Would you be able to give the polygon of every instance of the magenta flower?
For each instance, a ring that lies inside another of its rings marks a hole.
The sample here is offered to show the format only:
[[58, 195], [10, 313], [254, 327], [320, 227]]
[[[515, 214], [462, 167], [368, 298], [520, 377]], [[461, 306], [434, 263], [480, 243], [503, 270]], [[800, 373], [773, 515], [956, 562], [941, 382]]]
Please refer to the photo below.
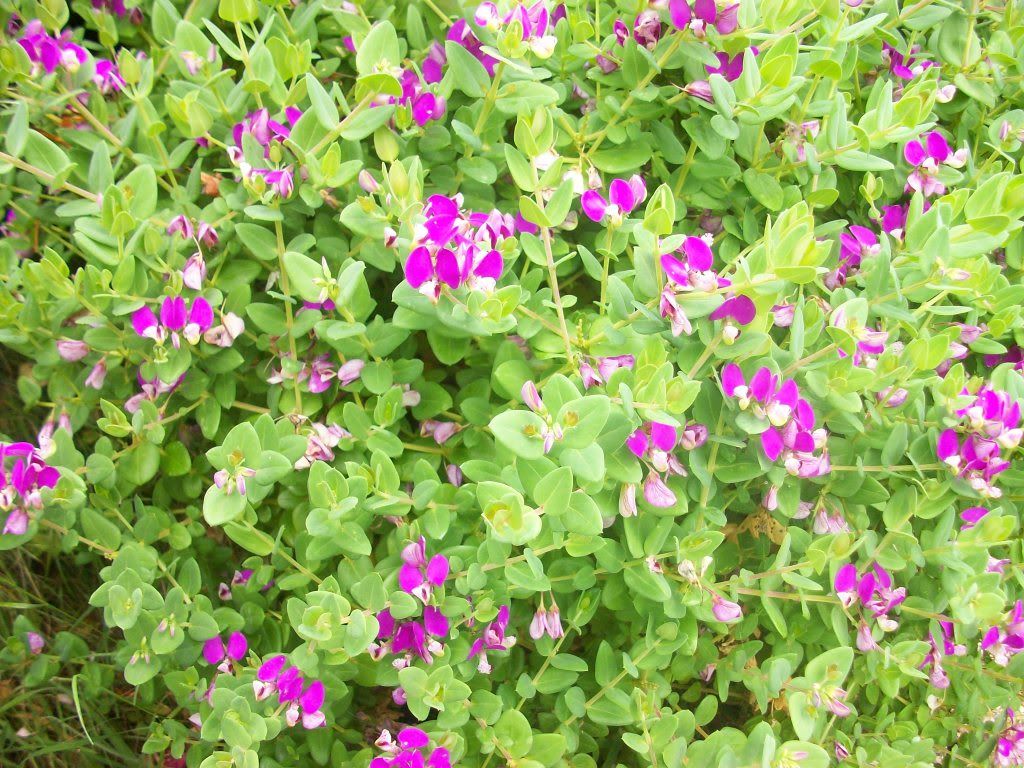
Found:
[[928, 68], [936, 66], [935, 62], [925, 59], [918, 61], [915, 56], [920, 50], [920, 46], [913, 46], [906, 56], [887, 43], [883, 41], [882, 54], [883, 62], [887, 62], [893, 74], [900, 79], [908, 81], [924, 73]]
[[8, 513], [1, 534], [23, 535], [27, 532], [30, 521], [29, 512], [43, 509], [42, 490], [56, 487], [60, 475], [57, 469], [47, 465], [40, 451], [28, 443], [21, 442], [8, 444], [0, 443], [0, 510]]
[[262, 663], [257, 671], [257, 679], [252, 683], [256, 702], [264, 700], [277, 693], [279, 705], [288, 705], [285, 714], [285, 720], [290, 728], [301, 722], [304, 728], [313, 729], [323, 726], [327, 719], [321, 708], [325, 700], [325, 687], [321, 681], [313, 680], [307, 685], [297, 667], [287, 667], [287, 656], [277, 655]]
[[378, 660], [390, 653], [405, 657], [395, 661], [395, 666], [408, 666], [416, 656], [429, 664], [444, 651], [439, 639], [447, 637], [449, 630], [449, 621], [438, 608], [430, 605], [424, 607], [422, 620], [407, 620], [399, 622], [392, 617], [390, 611], [386, 609], [377, 614], [379, 628], [376, 641], [370, 645], [369, 651], [373, 659]]
[[489, 674], [491, 670], [487, 655], [487, 651], [498, 651], [507, 650], [514, 646], [516, 641], [515, 637], [506, 635], [506, 631], [510, 615], [508, 606], [502, 606], [494, 620], [488, 624], [481, 636], [476, 639], [472, 644], [468, 658], [471, 659], [479, 655], [478, 670], [485, 674]]
[[825, 286], [832, 290], [845, 285], [848, 275], [859, 269], [864, 258], [873, 257], [881, 251], [877, 235], [871, 230], [865, 227], [857, 225], [852, 225], [849, 232], [843, 232], [840, 236], [840, 255], [838, 267], [824, 278]]
[[211, 638], [204, 643], [202, 651], [205, 661], [212, 666], [220, 664], [222, 673], [230, 671], [230, 662], [244, 659], [248, 650], [248, 642], [244, 634], [240, 632], [234, 632], [229, 637], [226, 644], [219, 636]]
[[858, 604], [862, 605], [877, 622], [879, 627], [885, 632], [893, 632], [899, 624], [887, 614], [900, 605], [906, 598], [906, 588], [893, 589], [891, 576], [885, 569], [875, 564], [871, 570], [859, 577], [855, 565], [847, 563], [837, 571], [834, 582], [834, 590], [842, 605], [848, 609]]
[[830, 472], [830, 462], [826, 448], [827, 432], [822, 428], [815, 429], [815, 416], [812, 406], [799, 395], [799, 390], [793, 380], [779, 379], [766, 367], [758, 369], [748, 386], [738, 365], [731, 363], [722, 368], [722, 390], [729, 398], [736, 398], [742, 410], [750, 409], [755, 416], [768, 422], [768, 427], [761, 435], [762, 450], [769, 461], [776, 461], [781, 457], [788, 473], [800, 477], [815, 477]]
[[[445, 747], [437, 747], [427, 752], [429, 745], [429, 737], [423, 730], [413, 727], [406, 727], [398, 733], [397, 742], [386, 728], [375, 741], [375, 745], [385, 754], [374, 758], [370, 762], [370, 768], [451, 768], [450, 754]], [[403, 691], [402, 699], [406, 698]]]
[[176, 297], [165, 297], [161, 305], [159, 321], [151, 308], [145, 305], [132, 314], [132, 325], [138, 336], [154, 340], [161, 345], [169, 338], [176, 349], [180, 346], [180, 338], [184, 337], [189, 344], [197, 344], [203, 333], [211, 327], [213, 318], [212, 309], [207, 301], [201, 297], [194, 298], [189, 307], [181, 296]]
[[401, 555], [403, 562], [398, 574], [399, 585], [402, 590], [418, 597], [425, 603], [429, 601], [433, 587], [442, 586], [449, 573], [449, 563], [447, 557], [438, 553], [428, 560], [426, 556], [426, 539], [422, 536], [418, 541], [411, 543], [404, 548]]
[[[743, 72], [744, 60], [744, 52], [742, 51], [733, 56], [729, 57], [726, 53], [720, 52], [714, 54], [718, 61], [717, 66], [704, 65], [708, 75], [719, 74], [728, 82], [733, 82], [739, 79]], [[759, 53], [759, 49], [755, 46], [750, 49], [755, 56]]]
[[248, 115], [242, 122], [235, 124], [232, 130], [232, 139], [237, 148], [243, 149], [243, 136], [250, 135], [265, 151], [264, 156], [269, 159], [271, 142], [282, 142], [290, 136], [290, 131], [302, 115], [302, 111], [296, 107], [292, 106], [285, 109], [285, 124], [271, 119], [268, 109], [262, 108]]
[[904, 156], [907, 162], [913, 169], [907, 179], [905, 191], [920, 191], [925, 197], [945, 194], [946, 186], [937, 178], [943, 166], [960, 169], [967, 161], [968, 157], [966, 148], [953, 152], [944, 136], [935, 130], [923, 136], [924, 142], [913, 140], [907, 143], [904, 148]]
[[70, 41], [70, 31], [64, 31], [58, 39], [48, 35], [41, 21], [33, 20], [28, 22], [22, 31], [24, 35], [16, 41], [25, 51], [33, 65], [33, 73], [36, 77], [43, 73], [50, 74], [61, 68], [70, 73], [76, 72], [88, 59], [88, 54], [83, 48]]
[[692, 4], [686, 0], [669, 0], [668, 4], [671, 21], [676, 28], [680, 30], [690, 29], [699, 39], [705, 37], [709, 27], [714, 27], [719, 34], [726, 35], [736, 31], [738, 24], [737, 17], [739, 4], [733, 4], [720, 9], [716, 0], [693, 0]]
[[646, 197], [646, 187], [640, 175], [634, 175], [629, 180], [615, 179], [610, 183], [607, 199], [595, 190], [588, 190], [583, 193], [581, 200], [583, 212], [593, 221], [604, 224], [611, 222], [617, 226], [625, 216], [632, 212]]
[[709, 292], [729, 285], [729, 281], [719, 277], [713, 267], [712, 238], [707, 235], [703, 237], [688, 236], [676, 252], [662, 255], [660, 259], [661, 266], [673, 287], [682, 290], [695, 290]]
[[1024, 603], [1018, 599], [1004, 626], [994, 626], [989, 628], [982, 638], [979, 649], [990, 656], [999, 665], [1005, 667], [1015, 655], [1024, 650]]
[[662, 35], [662, 26], [660, 16], [656, 10], [648, 9], [640, 13], [633, 22], [632, 35], [637, 44], [651, 50], [656, 46]]
[[960, 529], [962, 531], [969, 530], [977, 525], [990, 511], [983, 507], [971, 507], [960, 512], [960, 517], [963, 522]]
[[745, 326], [752, 322], [756, 315], [756, 308], [753, 301], [745, 295], [738, 295], [727, 299], [709, 315], [710, 320], [726, 320], [722, 333], [725, 343], [733, 343], [740, 334], [739, 326]]

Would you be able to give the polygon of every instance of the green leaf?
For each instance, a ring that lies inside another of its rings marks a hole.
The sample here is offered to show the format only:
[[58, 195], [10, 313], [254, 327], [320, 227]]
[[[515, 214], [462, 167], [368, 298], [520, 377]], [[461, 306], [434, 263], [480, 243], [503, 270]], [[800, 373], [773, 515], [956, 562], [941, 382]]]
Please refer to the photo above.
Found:
[[366, 37], [358, 44], [356, 56], [356, 70], [361, 75], [371, 74], [377, 71], [385, 71], [401, 63], [400, 47], [396, 31], [391, 22], [384, 20], [376, 23], [370, 30]]
[[452, 80], [455, 87], [471, 98], [482, 98], [490, 86], [491, 80], [483, 64], [463, 46], [454, 41], [449, 40], [444, 43], [448, 67], [448, 75]]
[[529, 411], [512, 410], [500, 413], [491, 420], [489, 427], [497, 441], [517, 455], [529, 459], [536, 459], [544, 456], [544, 441], [542, 435], [547, 428], [540, 416]]
[[223, 525], [236, 519], [241, 516], [245, 508], [246, 500], [243, 495], [237, 493], [227, 494], [223, 489], [211, 485], [204, 498], [203, 505], [203, 516], [207, 523], [212, 526]]

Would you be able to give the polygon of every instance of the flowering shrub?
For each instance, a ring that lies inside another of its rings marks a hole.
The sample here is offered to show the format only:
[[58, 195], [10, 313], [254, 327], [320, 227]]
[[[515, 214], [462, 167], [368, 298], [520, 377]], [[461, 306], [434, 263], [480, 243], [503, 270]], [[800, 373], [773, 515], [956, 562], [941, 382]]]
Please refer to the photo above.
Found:
[[671, 766], [1024, 766], [1024, 596], [1019, 518], [1024, 354], [1024, 182], [1018, 172], [1024, 138], [1024, 19], [1015, 3], [884, 0], [659, 0], [635, 3], [270, 0], [3, 0], [0, 337], [6, 370], [0, 460], [0, 517], [6, 644], [0, 654], [1, 753], [24, 765], [73, 747], [96, 763], [201, 767], [341, 765], [377, 768]]

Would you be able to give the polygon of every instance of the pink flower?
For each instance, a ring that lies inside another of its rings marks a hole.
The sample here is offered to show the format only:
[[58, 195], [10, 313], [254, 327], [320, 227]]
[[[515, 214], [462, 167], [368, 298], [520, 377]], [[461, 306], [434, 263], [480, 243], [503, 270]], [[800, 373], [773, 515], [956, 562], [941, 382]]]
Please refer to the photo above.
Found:
[[213, 316], [212, 309], [207, 301], [200, 296], [192, 300], [190, 309], [186, 304], [185, 300], [180, 297], [165, 297], [161, 305], [159, 321], [149, 306], [144, 306], [132, 314], [132, 325], [138, 336], [154, 340], [161, 345], [169, 338], [176, 349], [180, 346], [180, 337], [184, 337], [189, 344], [197, 344], [202, 334], [211, 327]]
[[595, 190], [588, 190], [582, 194], [581, 203], [583, 211], [592, 221], [604, 224], [610, 222], [616, 225], [620, 224], [623, 218], [634, 210], [646, 197], [646, 187], [640, 175], [634, 175], [628, 180], [616, 179], [611, 182], [607, 199]]
[[726, 600], [717, 595], [712, 595], [712, 613], [717, 620], [726, 623], [737, 621], [742, 617], [742, 609], [737, 603]]

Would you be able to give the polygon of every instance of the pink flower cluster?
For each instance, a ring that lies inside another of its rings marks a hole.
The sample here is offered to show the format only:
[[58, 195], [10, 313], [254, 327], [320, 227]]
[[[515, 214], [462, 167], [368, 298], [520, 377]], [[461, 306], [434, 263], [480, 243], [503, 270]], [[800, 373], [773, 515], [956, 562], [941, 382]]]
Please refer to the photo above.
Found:
[[307, 391], [314, 394], [320, 394], [330, 388], [332, 381], [336, 379], [341, 386], [347, 386], [358, 380], [365, 365], [365, 360], [353, 359], [337, 365], [328, 354], [322, 354], [303, 364], [297, 373], [286, 367], [275, 369], [267, 379], [268, 383], [277, 384], [298, 379], [299, 384], [305, 382]]
[[143, 306], [132, 314], [132, 324], [137, 336], [150, 339], [162, 346], [168, 338], [176, 350], [180, 346], [182, 337], [191, 345], [197, 344], [204, 333], [212, 327], [213, 312], [209, 303], [203, 297], [197, 297], [187, 304], [184, 298], [178, 297], [165, 297], [161, 304], [159, 319], [149, 306]]
[[593, 221], [618, 227], [624, 218], [643, 202], [647, 195], [646, 185], [640, 175], [634, 175], [627, 180], [615, 179], [610, 183], [607, 199], [593, 188], [582, 193], [581, 200], [582, 211]]
[[429, 738], [425, 732], [416, 727], [407, 727], [399, 731], [395, 740], [387, 729], [383, 731], [374, 744], [385, 754], [373, 758], [368, 768], [452, 768], [449, 751], [445, 748], [438, 746], [428, 752]]
[[[33, 74], [38, 77], [44, 73], [51, 74], [59, 68], [72, 75], [91, 58], [85, 49], [71, 41], [71, 31], [65, 31], [58, 37], [49, 36], [40, 20], [32, 20], [24, 27], [22, 36], [16, 41], [25, 51], [33, 65]], [[115, 64], [108, 59], [96, 59], [93, 80], [102, 93], [122, 90], [124, 83]]]
[[196, 225], [186, 216], [180, 214], [171, 219], [166, 231], [170, 235], [178, 235], [184, 240], [193, 242], [196, 249], [186, 262], [181, 271], [182, 280], [184, 285], [189, 288], [197, 291], [202, 289], [202, 284], [206, 277], [207, 270], [202, 250], [203, 246], [210, 247], [216, 246], [219, 241], [218, 233], [210, 224], [201, 221]]
[[424, 604], [422, 618], [399, 621], [394, 618], [387, 608], [377, 614], [379, 629], [376, 640], [369, 649], [372, 658], [380, 659], [389, 653], [395, 655], [404, 654], [404, 658], [396, 658], [392, 664], [400, 669], [411, 664], [415, 655], [428, 664], [444, 650], [440, 641], [448, 636], [449, 622], [438, 606], [429, 604], [435, 588], [441, 587], [448, 578], [450, 567], [448, 558], [440, 554], [427, 558], [426, 539], [422, 537], [403, 548], [401, 555], [403, 563], [397, 574], [399, 586], [403, 591], [419, 598]]
[[336, 424], [326, 424], [318, 422], [312, 422], [307, 437], [307, 445], [304, 455], [297, 460], [294, 465], [295, 469], [301, 470], [309, 468], [316, 461], [332, 462], [335, 457], [334, 450], [342, 440], [353, 436], [342, 427]]
[[999, 768], [1018, 768], [1024, 764], [1024, 722], [1013, 709], [1007, 709], [1005, 724], [997, 742], [996, 748], [993, 754], [993, 764]]
[[488, 660], [487, 652], [492, 651], [503, 651], [508, 650], [516, 644], [516, 638], [507, 634], [510, 612], [508, 606], [502, 606], [499, 610], [496, 618], [487, 625], [481, 635], [472, 643], [468, 659], [479, 657], [477, 667], [482, 674], [489, 674], [492, 668]]
[[[887, 615], [906, 599], [906, 589], [902, 587], [893, 590], [892, 576], [884, 569], [876, 564], [860, 577], [855, 565], [848, 563], [837, 571], [834, 582], [834, 587], [836, 594], [844, 608], [848, 609], [857, 604], [862, 605], [875, 620], [878, 627], [884, 632], [891, 632], [898, 628], [898, 622]], [[872, 627], [862, 618], [859, 625], [857, 640], [858, 648], [865, 652], [879, 647], [872, 634]]]
[[687, 472], [675, 454], [676, 447], [692, 450], [704, 444], [708, 436], [708, 429], [702, 424], [692, 423], [681, 429], [671, 425], [658, 422], [649, 422], [634, 431], [626, 441], [627, 449], [648, 466], [648, 474], [643, 486], [644, 499], [653, 506], [666, 509], [678, 503], [676, 496], [664, 480], [672, 476], [686, 476]]
[[542, 598], [541, 604], [535, 613], [529, 628], [529, 634], [535, 641], [547, 634], [551, 639], [558, 639], [564, 635], [564, 630], [561, 621], [559, 607], [553, 598], [551, 608], [546, 608]]
[[43, 506], [42, 489], [53, 489], [59, 479], [59, 471], [47, 464], [35, 447], [27, 442], [9, 443], [0, 443], [0, 511], [6, 515], [2, 534], [22, 535], [27, 532], [30, 512], [41, 510]]
[[[477, 8], [473, 18], [477, 25], [499, 34], [514, 22], [518, 22], [522, 31], [521, 40], [529, 50], [541, 58], [547, 58], [553, 53], [557, 40], [553, 33], [558, 21], [566, 17], [565, 6], [560, 4], [550, 11], [546, 0], [536, 0], [532, 3], [516, 3], [510, 12], [502, 14], [494, 2], [483, 2]], [[493, 77], [496, 61], [480, 49], [481, 45], [464, 20], [459, 20], [449, 32], [448, 39], [458, 42], [486, 66]]]
[[212, 637], [204, 643], [202, 651], [204, 659], [212, 666], [217, 666], [220, 672], [229, 673], [231, 669], [231, 661], [243, 661], [248, 651], [248, 642], [246, 636], [240, 632], [233, 632], [226, 642], [219, 636]]
[[313, 729], [324, 726], [326, 718], [321, 708], [325, 699], [325, 687], [320, 680], [312, 680], [307, 686], [297, 667], [287, 666], [287, 657], [282, 654], [270, 658], [257, 669], [257, 678], [253, 683], [254, 694], [257, 701], [262, 701], [276, 693], [279, 705], [288, 705], [285, 714], [287, 725], [291, 727], [301, 721], [304, 728]]
[[904, 148], [904, 156], [907, 162], [913, 169], [908, 177], [905, 189], [906, 192], [920, 191], [925, 197], [945, 194], [946, 186], [937, 178], [943, 166], [956, 169], [964, 166], [968, 158], [967, 149], [952, 151], [945, 137], [937, 131], [933, 131], [922, 137], [924, 141], [915, 140], [908, 142]]
[[937, 457], [969, 483], [972, 489], [987, 498], [999, 498], [1003, 493], [994, 483], [995, 477], [1011, 465], [1002, 454], [1002, 450], [1011, 451], [1016, 448], [1024, 437], [1024, 431], [1021, 427], [1021, 410], [1019, 402], [1012, 400], [1008, 393], [983, 387], [977, 394], [972, 404], [955, 412], [961, 420], [960, 430], [967, 432], [962, 439], [958, 429], [947, 429], [940, 434], [937, 444]]
[[822, 476], [830, 471], [830, 461], [827, 446], [827, 431], [823, 428], [815, 429], [815, 414], [810, 404], [801, 397], [795, 380], [778, 378], [766, 367], [760, 368], [747, 384], [738, 365], [729, 362], [722, 371], [722, 386], [726, 396], [737, 399], [742, 410], [750, 409], [755, 416], [767, 422], [766, 428], [761, 434], [761, 444], [765, 457], [774, 462], [781, 457], [788, 473], [802, 478]]
[[615, 371], [621, 369], [632, 369], [635, 364], [635, 357], [630, 354], [593, 359], [596, 367], [587, 362], [580, 363], [579, 370], [583, 384], [586, 389], [596, 386], [604, 385]]
[[1024, 603], [1018, 599], [1005, 625], [990, 627], [982, 638], [979, 646], [981, 651], [990, 655], [997, 664], [1005, 667], [1014, 656], [1024, 650]]
[[504, 262], [499, 249], [504, 241], [517, 233], [517, 223], [513, 216], [494, 210], [488, 213], [462, 210], [462, 195], [458, 194], [453, 197], [434, 195], [429, 198], [423, 210], [425, 221], [418, 229], [414, 247], [405, 264], [404, 271], [406, 282], [436, 303], [446, 285], [453, 291], [463, 286], [473, 290], [493, 291], [504, 267]]
[[234, 125], [232, 132], [233, 145], [227, 149], [229, 157], [239, 168], [243, 179], [250, 180], [261, 178], [271, 192], [281, 198], [288, 198], [294, 189], [294, 174], [291, 165], [277, 168], [254, 168], [245, 158], [243, 150], [244, 136], [251, 136], [264, 150], [264, 158], [270, 158], [272, 145], [281, 143], [290, 136], [290, 131], [302, 116], [302, 111], [296, 107], [290, 106], [285, 109], [285, 124], [271, 119], [268, 111], [264, 108], [250, 114], [241, 122]]
[[661, 294], [659, 304], [661, 316], [670, 320], [673, 337], [684, 333], [688, 335], [693, 331], [690, 321], [678, 301], [680, 293], [691, 291], [711, 292], [730, 285], [730, 281], [719, 276], [712, 266], [714, 258], [711, 248], [713, 237], [709, 234], [700, 237], [688, 236], [676, 251], [661, 256], [660, 263], [666, 277], [666, 282]]
[[936, 639], [933, 633], [929, 633], [929, 641], [930, 648], [919, 668], [924, 669], [930, 666], [929, 678], [932, 685], [937, 688], [942, 689], [949, 687], [950, 681], [944, 669], [942, 661], [944, 657], [966, 655], [966, 646], [955, 643], [953, 623], [949, 621], [938, 621], [942, 634], [941, 642]]

